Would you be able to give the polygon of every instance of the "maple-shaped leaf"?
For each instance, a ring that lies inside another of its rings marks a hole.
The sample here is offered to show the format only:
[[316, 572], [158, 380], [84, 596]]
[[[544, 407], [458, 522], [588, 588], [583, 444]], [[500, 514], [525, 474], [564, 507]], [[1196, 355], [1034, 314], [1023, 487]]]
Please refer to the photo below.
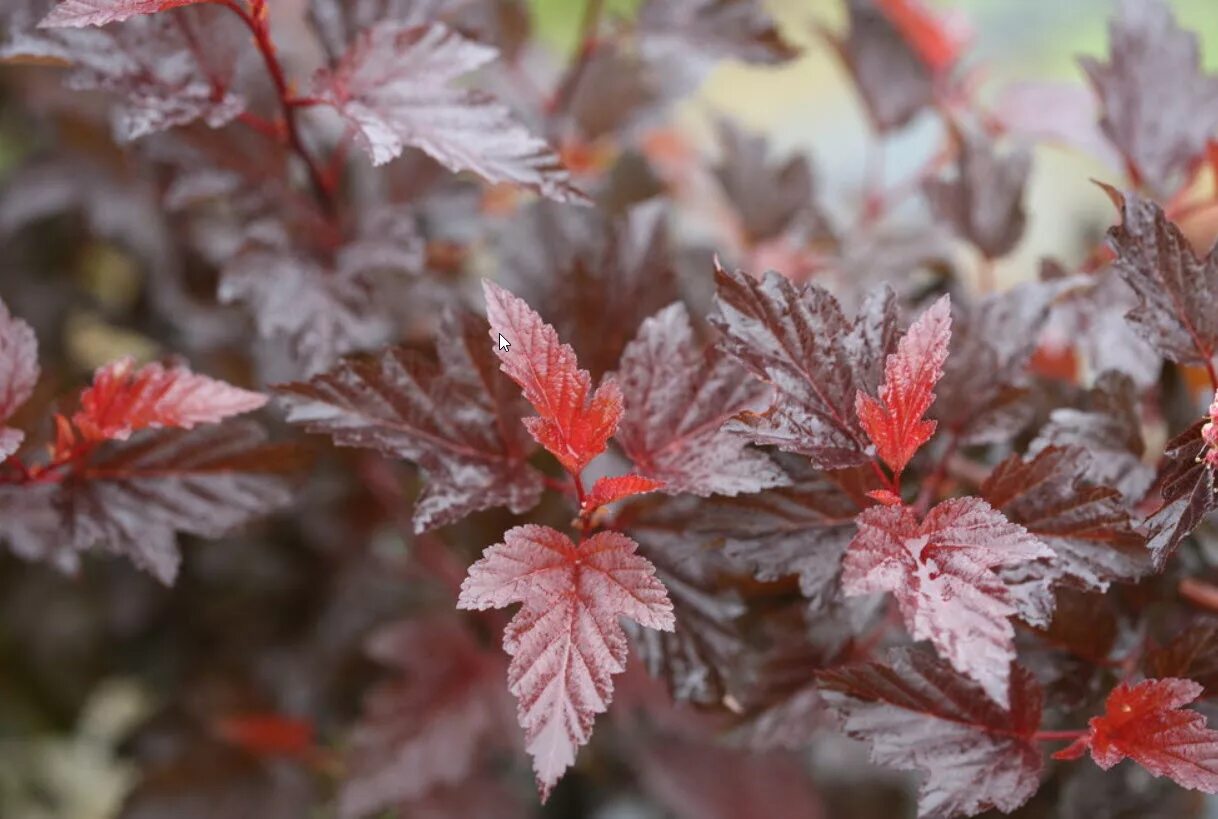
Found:
[[939, 435], [955, 435], [963, 444], [1006, 442], [1028, 423], [1035, 409], [1026, 399], [1027, 367], [1057, 291], [1054, 285], [1031, 282], [986, 297], [976, 304], [956, 303], [949, 354], [936, 393], [938, 397], [929, 414], [940, 422]]
[[898, 344], [897, 351], [887, 357], [885, 368], [885, 379], [879, 390], [879, 401], [862, 391], [857, 394], [856, 409], [861, 425], [876, 446], [877, 456], [899, 476], [915, 453], [934, 434], [937, 423], [922, 418], [936, 398], [932, 390], [943, 373], [942, 367], [947, 357], [951, 331], [950, 299], [945, 295], [937, 301], [913, 323]]
[[[594, 458], [602, 452], [616, 429], [623, 410], [621, 390], [613, 379], [605, 379], [593, 394], [589, 372], [579, 369], [573, 349], [560, 341], [555, 330], [522, 300], [492, 282], [483, 281], [491, 339], [503, 371], [520, 386], [525, 397], [537, 411], [540, 417], [526, 418], [524, 423], [529, 432], [573, 474], [577, 474]], [[501, 335], [509, 342], [508, 350], [501, 349], [498, 341]]]
[[99, 449], [84, 465], [60, 483], [2, 487], [0, 506], [6, 509], [0, 532], [17, 554], [26, 559], [47, 561], [68, 572], [77, 569], [80, 553], [97, 544], [124, 556], [168, 586], [174, 581], [181, 558], [175, 539], [179, 532], [213, 539], [290, 503], [292, 496], [285, 474], [296, 469], [300, 460], [284, 447], [266, 445], [264, 432], [256, 425], [245, 421], [190, 430], [146, 430], [127, 441]]
[[1208, 728], [1204, 714], [1183, 708], [1201, 696], [1204, 686], [1190, 679], [1170, 678], [1148, 679], [1134, 685], [1122, 681], [1109, 693], [1104, 714], [1090, 719], [1087, 735], [1053, 756], [1058, 759], [1074, 759], [1088, 750], [1096, 764], [1107, 771], [1127, 757], [1156, 776], [1167, 776], [1182, 787], [1218, 794], [1218, 732]]
[[724, 428], [728, 421], [739, 412], [761, 408], [769, 390], [749, 377], [743, 367], [714, 348], [703, 348], [696, 340], [686, 307], [676, 302], [642, 324], [638, 337], [626, 347], [616, 376], [623, 390], [625, 411], [615, 439], [641, 472], [664, 482], [667, 491], [701, 495], [750, 493], [787, 483], [786, 476], [762, 451], [748, 447], [745, 438]]
[[1101, 128], [1125, 158], [1137, 181], [1144, 182], [1163, 195], [1173, 191], [1193, 161], [1200, 156], [1218, 125], [1218, 77], [1203, 72], [1200, 45], [1196, 34], [1179, 27], [1168, 4], [1162, 0], [1122, 0], [1110, 25], [1110, 53], [1107, 63], [1087, 56], [1079, 60], [1103, 104]]
[[24, 432], [2, 426], [29, 398], [35, 388], [39, 375], [37, 339], [31, 327], [24, 321], [11, 315], [5, 303], [0, 300], [0, 463], [15, 452], [24, 439]]
[[724, 334], [719, 345], [761, 379], [773, 385], [774, 404], [762, 414], [746, 412], [728, 429], [738, 429], [754, 442], [808, 456], [819, 468], [831, 469], [855, 466], [868, 460], [869, 444], [859, 422], [854, 401], [858, 391], [873, 392], [878, 385], [885, 356], [894, 349], [896, 338], [896, 309], [892, 292], [884, 288], [867, 299], [853, 323], [847, 320], [837, 300], [825, 289], [810, 283], [799, 287], [772, 271], [758, 281], [742, 273], [716, 268], [716, 314], [710, 320]]
[[1101, 185], [1121, 213], [1121, 224], [1109, 228], [1108, 239], [1116, 255], [1113, 267], [1138, 296], [1139, 306], [1127, 314], [1127, 318], [1141, 334], [1162, 355], [1178, 363], [1206, 365], [1218, 350], [1218, 316], [1211, 308], [1218, 296], [1218, 258], [1211, 254], [1200, 260], [1177, 225], [1169, 220], [1159, 205], [1134, 193], [1124, 194], [1106, 185]]
[[630, 497], [657, 491], [665, 487], [664, 483], [642, 475], [630, 474], [629, 475], [605, 477], [598, 479], [586, 496], [582, 505], [584, 510], [594, 510], [611, 503]]
[[625, 214], [612, 219], [596, 208], [571, 208], [540, 199], [504, 225], [496, 249], [504, 286], [525, 300], [573, 347], [582, 365], [596, 378], [617, 367], [624, 348], [634, 337], [643, 321], [680, 297], [663, 203], [654, 200], [630, 208]]
[[73, 424], [86, 440], [125, 440], [136, 430], [161, 427], [189, 429], [198, 424], [216, 423], [226, 418], [258, 409], [266, 403], [266, 396], [239, 388], [218, 380], [193, 373], [183, 365], [167, 366], [152, 362], [137, 369], [133, 358], [126, 357], [99, 368], [94, 374], [93, 384], [80, 395], [80, 408], [72, 417]]
[[486, 340], [487, 324], [479, 317], [464, 312], [446, 314], [437, 333], [438, 366], [412, 351], [394, 347], [371, 359], [351, 358], [309, 381], [278, 386], [277, 392], [288, 411], [287, 420], [310, 431], [329, 434], [339, 446], [359, 446], [416, 462], [429, 478], [415, 506], [414, 523], [417, 532], [451, 523], [475, 511], [503, 505], [519, 515], [536, 505], [542, 492], [542, 476], [526, 462], [533, 446], [520, 423], [523, 406], [512, 384], [497, 371], [494, 356]]
[[989, 259], [1002, 257], [1013, 249], [1023, 235], [1026, 219], [1023, 203], [1023, 194], [1031, 167], [1031, 154], [1022, 148], [1001, 154], [987, 136], [972, 129], [957, 129], [959, 148], [954, 177], [927, 180], [924, 186], [930, 205], [939, 218], [952, 226], [956, 233], [970, 242]]
[[1197, 528], [1208, 513], [1218, 506], [1218, 488], [1215, 484], [1214, 469], [1203, 459], [1209, 447], [1202, 435], [1202, 430], [1208, 419], [1196, 423], [1167, 443], [1155, 482], [1162, 503], [1145, 521], [1145, 528], [1150, 534], [1148, 547], [1157, 568], [1162, 568], [1181, 541]]
[[385, 20], [360, 33], [340, 63], [332, 71], [322, 70], [314, 80], [313, 95], [335, 108], [354, 130], [357, 139], [378, 166], [398, 157], [408, 145], [420, 149], [452, 171], [473, 171], [491, 181], [519, 184], [561, 201], [583, 198], [569, 183], [569, 175], [556, 153], [541, 139], [531, 134], [502, 103], [484, 92], [457, 87], [453, 82], [497, 58], [497, 49], [469, 40], [441, 23], [413, 26]]
[[1201, 684], [1204, 688], [1202, 696], [1209, 698], [1218, 695], [1218, 622], [1211, 618], [1207, 618], [1191, 625], [1166, 644], [1149, 649], [1142, 660], [1142, 669], [1147, 676], [1157, 678], [1174, 677], [1185, 678]]
[[843, 563], [842, 586], [847, 596], [887, 591], [893, 593], [910, 633], [916, 639], [929, 639], [938, 651], [955, 669], [977, 681], [995, 702], [1007, 705], [1010, 668], [1015, 656], [1011, 616], [1020, 613], [1022, 602], [995, 570], [1053, 556], [1053, 551], [1022, 527], [1012, 522], [979, 498], [953, 498], [936, 505], [921, 521], [912, 507], [878, 506], [866, 510], [857, 517], [858, 533], [850, 543]]
[[[1045, 447], [1028, 461], [1015, 454], [995, 467], [980, 489], [980, 495], [1010, 520], [1022, 526], [1054, 551], [1053, 558], [1022, 565], [1016, 570], [1024, 583], [1042, 583], [1046, 593], [1050, 584], [1062, 579], [1084, 589], [1104, 592], [1112, 581], [1133, 581], [1151, 572], [1152, 568], [1145, 537], [1131, 518], [1121, 495], [1114, 489], [1097, 485], [1089, 480], [1091, 453], [1080, 447]], [[1042, 611], [1039, 620], [1046, 621], [1048, 611]]]
[[367, 643], [369, 656], [399, 673], [395, 677], [377, 685], [365, 697], [362, 714], [351, 735], [348, 768], [339, 799], [342, 817], [362, 817], [422, 797], [438, 786], [461, 784], [471, 773], [479, 756], [513, 732], [511, 704], [502, 686], [503, 663], [501, 654], [489, 655], [455, 617], [429, 617], [398, 622], [378, 630]]
[[61, 0], [41, 22], [40, 28], [98, 26], [125, 20], [134, 16], [152, 14], [180, 7], [206, 2], [213, 0]]
[[932, 71], [908, 40], [879, 7], [876, 0], [848, 0], [849, 28], [844, 37], [831, 36], [830, 40], [853, 77], [855, 86], [876, 130], [883, 132], [903, 127], [934, 101], [934, 84]]
[[458, 607], [468, 609], [500, 608], [515, 603], [523, 604], [504, 632], [504, 649], [513, 657], [508, 671], [509, 690], [517, 697], [519, 722], [523, 726], [543, 800], [590, 736], [595, 715], [606, 710], [613, 691], [612, 675], [624, 671], [628, 644], [618, 619], [625, 616], [645, 627], [669, 631], [675, 626], [671, 604], [650, 563], [634, 553], [638, 544], [619, 532], [603, 531], [576, 545], [556, 529], [528, 524], [505, 532], [504, 542], [489, 547], [462, 584]]
[[926, 777], [919, 790], [918, 815], [925, 819], [975, 815], [994, 807], [1008, 814], [1026, 802], [1038, 789], [1042, 755], [1033, 738], [1041, 719], [1042, 693], [1033, 675], [1016, 665], [1011, 674], [1010, 709], [998, 708], [977, 685], [931, 655], [912, 649], [890, 650], [884, 663], [874, 662], [819, 672], [816, 677], [823, 699], [841, 717], [845, 733], [870, 744], [872, 761], [899, 769], [921, 771]]

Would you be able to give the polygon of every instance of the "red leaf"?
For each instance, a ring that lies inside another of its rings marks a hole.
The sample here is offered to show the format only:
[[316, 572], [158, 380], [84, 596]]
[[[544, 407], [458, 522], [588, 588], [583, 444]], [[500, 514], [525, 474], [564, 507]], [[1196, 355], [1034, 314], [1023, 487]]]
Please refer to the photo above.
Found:
[[151, 14], [185, 6], [208, 2], [213, 0], [63, 0], [38, 24], [41, 28], [98, 26], [125, 20], [135, 16]]
[[665, 487], [665, 483], [641, 475], [631, 474], [622, 476], [605, 477], [599, 478], [585, 497], [582, 507], [584, 511], [591, 511], [608, 504], [631, 496], [653, 492]]
[[23, 432], [2, 425], [30, 398], [39, 376], [37, 341], [32, 329], [26, 322], [11, 315], [4, 303], [0, 300], [0, 463], [18, 449], [24, 438]]
[[890, 490], [884, 489], [867, 491], [866, 496], [886, 506], [895, 506], [900, 505], [904, 502], [901, 497]]
[[[591, 379], [587, 371], [579, 369], [574, 352], [569, 345], [562, 344], [553, 328], [547, 324], [522, 300], [488, 280], [484, 286], [491, 337], [501, 362], [501, 369], [520, 386], [526, 398], [539, 413], [540, 417], [524, 419], [524, 423], [533, 437], [557, 458], [570, 473], [577, 474], [594, 458], [602, 452], [616, 429], [622, 413], [622, 396], [616, 382], [607, 378], [591, 396]], [[498, 340], [502, 334], [511, 346], [506, 350], [499, 349]]]
[[951, 332], [950, 299], [944, 295], [912, 324], [898, 345], [897, 351], [887, 357], [885, 368], [885, 380], [880, 388], [878, 401], [861, 391], [856, 396], [856, 409], [862, 426], [876, 446], [878, 455], [898, 476], [919, 448], [930, 439], [936, 428], [936, 421], [922, 419], [935, 399], [933, 388], [943, 373], [943, 364], [947, 356]]
[[212, 423], [260, 408], [266, 403], [266, 397], [205, 376], [194, 374], [182, 366], [164, 367], [156, 362], [135, 370], [134, 360], [128, 357], [99, 368], [95, 373], [92, 386], [83, 392], [80, 399], [81, 408], [72, 417], [73, 423], [86, 440], [125, 440], [136, 430], [158, 427], [190, 429], [197, 424]]
[[946, 663], [914, 649], [896, 649], [889, 653], [886, 664], [872, 662], [820, 672], [816, 676], [823, 700], [842, 718], [846, 734], [870, 743], [873, 761], [900, 769], [923, 771], [926, 777], [919, 790], [918, 813], [920, 817], [972, 816], [995, 806], [1007, 814], [1026, 802], [1038, 788], [1042, 754], [1033, 738], [1041, 719], [1042, 693], [1033, 675], [1016, 665], [1011, 673], [1011, 708], [999, 709], [975, 684], [955, 673]]
[[1079, 754], [1082, 747], [1089, 747], [1093, 760], [1106, 771], [1127, 757], [1157, 776], [1167, 776], [1182, 787], [1218, 794], [1218, 732], [1206, 727], [1207, 721], [1203, 714], [1182, 708], [1202, 695], [1203, 685], [1191, 680], [1176, 678], [1146, 679], [1132, 686], [1122, 681], [1108, 696], [1105, 713], [1089, 721], [1089, 734], [1076, 744], [1055, 754], [1055, 758], [1070, 758]]
[[755, 408], [769, 395], [766, 386], [750, 378], [742, 366], [713, 348], [703, 350], [696, 341], [685, 306], [677, 302], [646, 320], [623, 354], [618, 374], [625, 399], [625, 413], [616, 437], [625, 453], [643, 473], [663, 481], [670, 493], [685, 492], [700, 495], [749, 493], [788, 483], [781, 469], [762, 451], [747, 446], [747, 440], [725, 428], [732, 415]]
[[848, 596], [886, 591], [893, 592], [910, 633], [916, 639], [929, 639], [938, 651], [954, 668], [977, 681], [995, 702], [1007, 706], [1010, 664], [1015, 656], [1010, 616], [1019, 613], [1021, 602], [993, 569], [1018, 565], [1054, 554], [1048, 547], [978, 498], [954, 498], [937, 505], [920, 523], [911, 507], [881, 506], [869, 508], [858, 516], [859, 531], [848, 547], [843, 566], [842, 587]]
[[218, 735], [226, 741], [258, 756], [301, 756], [313, 749], [314, 729], [311, 722], [273, 713], [252, 713], [226, 716], [217, 720], [214, 727]]
[[569, 175], [555, 152], [541, 139], [531, 134], [503, 104], [484, 92], [459, 87], [454, 81], [494, 60], [499, 54], [494, 48], [469, 40], [440, 23], [412, 26], [394, 21], [383, 21], [360, 33], [335, 70], [320, 72], [314, 82], [313, 95], [333, 106], [351, 125], [357, 138], [377, 166], [398, 157], [407, 146], [417, 147], [454, 172], [472, 170], [490, 181], [521, 184], [557, 200], [578, 200], [584, 197], [569, 185]]
[[572, 764], [578, 747], [589, 740], [595, 715], [606, 710], [613, 693], [612, 675], [624, 671], [628, 644], [618, 619], [625, 616], [648, 628], [670, 631], [674, 628], [672, 605], [650, 562], [635, 554], [637, 543], [617, 532], [600, 532], [577, 546], [557, 530], [529, 524], [505, 532], [504, 542], [488, 548], [463, 582], [458, 607], [468, 609], [500, 608], [515, 603], [524, 604], [506, 628], [503, 647], [512, 658], [508, 673], [509, 688], [518, 700], [518, 716], [525, 733], [543, 801], [566, 768]]

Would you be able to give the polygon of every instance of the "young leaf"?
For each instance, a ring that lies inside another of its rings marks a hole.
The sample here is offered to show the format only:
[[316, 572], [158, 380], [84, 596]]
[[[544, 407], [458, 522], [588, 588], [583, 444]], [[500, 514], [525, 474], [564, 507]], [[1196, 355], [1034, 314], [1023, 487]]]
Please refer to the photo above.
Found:
[[943, 364], [947, 357], [951, 331], [950, 299], [944, 295], [912, 324], [899, 343], [896, 352], [888, 356], [885, 366], [885, 380], [880, 388], [878, 401], [862, 391], [857, 394], [856, 409], [861, 425], [875, 445], [879, 458], [899, 476], [917, 450], [935, 433], [936, 421], [922, 419], [935, 399], [933, 388], [943, 374]]
[[1121, 152], [1137, 178], [1164, 195], [1172, 191], [1218, 127], [1218, 77], [1203, 72], [1200, 46], [1196, 34], [1180, 29], [1168, 4], [1162, 0], [1122, 0], [1110, 25], [1110, 51], [1108, 63], [1084, 56], [1080, 61], [1103, 104], [1102, 130]]
[[336, 69], [320, 72], [314, 81], [313, 94], [335, 108], [345, 118], [376, 166], [397, 158], [408, 145], [419, 148], [452, 171], [472, 170], [493, 182], [508, 182], [525, 186], [559, 201], [578, 200], [583, 197], [569, 185], [569, 175], [558, 157], [543, 140], [530, 134], [504, 105], [487, 94], [454, 86], [454, 81], [496, 59], [496, 49], [468, 40], [440, 23], [412, 26], [385, 20], [360, 33]]
[[1009, 814], [1028, 800], [1038, 788], [1042, 754], [1033, 738], [1041, 719], [1042, 693], [1033, 675], [1016, 665], [1011, 672], [1010, 709], [999, 709], [983, 691], [939, 659], [913, 649], [892, 650], [884, 664], [873, 662], [819, 672], [816, 677], [823, 699], [842, 719], [845, 733], [870, 744], [872, 761], [900, 769], [922, 771], [926, 776], [919, 790], [918, 815], [923, 819], [972, 816], [994, 807]]
[[416, 462], [427, 474], [428, 482], [416, 504], [413, 521], [417, 532], [455, 522], [474, 511], [504, 505], [519, 515], [536, 505], [542, 492], [542, 476], [526, 462], [533, 448], [520, 423], [522, 404], [512, 385], [496, 369], [494, 356], [485, 341], [487, 325], [482, 319], [467, 313], [449, 313], [437, 333], [438, 367], [412, 352], [399, 348], [387, 350], [374, 359], [349, 359], [307, 382], [282, 385], [275, 389], [288, 409], [287, 420], [313, 432], [328, 433], [339, 446], [359, 446]]
[[[543, 321], [524, 301], [491, 282], [483, 281], [492, 341], [502, 370], [521, 387], [525, 397], [541, 415], [523, 421], [532, 436], [557, 458], [570, 473], [577, 474], [594, 458], [602, 452], [616, 429], [622, 413], [622, 397], [617, 382], [607, 378], [591, 396], [591, 379], [587, 371], [579, 369], [574, 352], [570, 346], [561, 343], [554, 329]], [[502, 334], [511, 346], [505, 350], [497, 343]]]
[[502, 687], [502, 655], [487, 653], [455, 617], [425, 617], [395, 623], [377, 631], [368, 642], [368, 655], [398, 672], [397, 676], [374, 687], [365, 698], [362, 716], [352, 732], [347, 763], [349, 769], [339, 798], [340, 814], [346, 819], [357, 819], [422, 797], [437, 787], [460, 784], [470, 775], [479, 756], [502, 736], [505, 727], [512, 730], [510, 703]]
[[664, 483], [641, 475], [632, 474], [623, 476], [603, 477], [598, 479], [586, 496], [582, 505], [583, 510], [591, 511], [625, 498], [657, 491], [664, 487]]
[[99, 26], [122, 21], [135, 16], [151, 14], [185, 6], [214, 1], [212, 0], [61, 0], [39, 24], [42, 28]]
[[786, 476], [763, 452], [747, 447], [744, 438], [723, 428], [733, 415], [756, 407], [769, 394], [765, 387], [750, 378], [741, 366], [712, 348], [702, 349], [695, 339], [688, 313], [683, 304], [675, 303], [643, 323], [637, 338], [624, 351], [617, 377], [624, 393], [625, 412], [615, 438], [640, 471], [663, 482], [667, 491], [700, 495], [750, 493], [787, 483]]
[[73, 424], [86, 441], [125, 440], [136, 430], [161, 427], [189, 429], [198, 424], [213, 423], [260, 408], [266, 403], [266, 397], [190, 371], [184, 366], [176, 365], [167, 368], [159, 363], [150, 363], [136, 370], [133, 358], [126, 357], [99, 368], [94, 375], [92, 386], [85, 390], [80, 397], [80, 408], [72, 417]]
[[504, 649], [513, 657], [508, 671], [509, 689], [517, 697], [519, 722], [523, 726], [543, 801], [590, 735], [595, 715], [606, 709], [613, 693], [612, 675], [624, 671], [628, 644], [617, 618], [625, 616], [645, 627], [669, 631], [674, 627], [672, 606], [650, 563], [634, 553], [638, 545], [622, 533], [601, 531], [577, 546], [561, 533], [543, 526], [527, 525], [506, 531], [503, 542], [489, 547], [462, 584], [458, 607], [468, 609], [501, 608], [516, 602], [523, 604], [504, 632]]
[[24, 432], [2, 426], [29, 398], [35, 388], [39, 375], [37, 340], [31, 327], [23, 320], [13, 317], [4, 303], [0, 300], [0, 463], [15, 452], [24, 439]]
[[849, 545], [843, 564], [842, 582], [845, 593], [850, 596], [886, 591], [894, 594], [910, 634], [916, 639], [929, 639], [938, 651], [955, 669], [977, 681], [995, 702], [1007, 706], [1010, 666], [1015, 657], [1011, 616], [1020, 612], [1022, 602], [994, 570], [1054, 556], [1051, 549], [979, 498], [954, 498], [935, 506], [921, 521], [910, 507], [880, 506], [865, 510], [857, 519], [859, 531]]
[[1192, 680], [1176, 678], [1146, 679], [1134, 686], [1122, 681], [1108, 696], [1105, 713], [1090, 720], [1088, 734], [1071, 746], [1053, 755], [1059, 759], [1074, 759], [1088, 750], [1096, 764], [1107, 770], [1128, 757], [1155, 776], [1167, 776], [1182, 787], [1218, 794], [1218, 732], [1206, 727], [1207, 720], [1203, 714], [1182, 708], [1202, 695], [1203, 687]]
[[1218, 296], [1218, 258], [1212, 253], [1199, 260], [1186, 238], [1157, 203], [1132, 193], [1124, 194], [1106, 185], [1101, 185], [1121, 214], [1122, 223], [1109, 229], [1108, 236], [1116, 256], [1113, 266], [1138, 297], [1139, 306], [1126, 317], [1161, 355], [1182, 364], [1207, 364], [1218, 350], [1218, 316], [1212, 308]]
[[1020, 148], [1002, 155], [985, 135], [969, 129], [958, 129], [959, 153], [954, 177], [927, 180], [924, 187], [928, 199], [937, 216], [975, 246], [989, 259], [999, 258], [1010, 252], [1022, 237], [1026, 222], [1026, 214], [1023, 207], [1023, 193], [1031, 167], [1031, 153]]
[[884, 357], [894, 348], [896, 337], [896, 310], [891, 290], [880, 291], [867, 300], [854, 322], [847, 321], [836, 299], [827, 291], [811, 283], [798, 288], [777, 273], [768, 273], [759, 281], [742, 273], [716, 268], [716, 313], [711, 320], [724, 334], [720, 346], [774, 388], [774, 404], [763, 414], [745, 412], [733, 426], [756, 443], [776, 446], [785, 451], [808, 456], [821, 469], [852, 467], [868, 460], [868, 446], [855, 409], [856, 393], [873, 391], [878, 384]]

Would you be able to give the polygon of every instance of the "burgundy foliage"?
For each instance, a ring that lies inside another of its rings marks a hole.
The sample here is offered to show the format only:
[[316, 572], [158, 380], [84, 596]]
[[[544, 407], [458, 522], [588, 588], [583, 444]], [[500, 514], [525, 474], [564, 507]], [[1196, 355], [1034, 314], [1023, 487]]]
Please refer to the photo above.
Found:
[[[1218, 693], [1218, 571], [1213, 567], [1218, 458], [1218, 236], [1218, 82], [1165, 0], [1119, 3], [1106, 56], [1083, 59], [1078, 83], [989, 94], [966, 28], [922, 0], [846, 0], [842, 27], [776, 17], [762, 0], [587, 1], [568, 55], [555, 52], [526, 0], [11, 0], [0, 16], [0, 660], [0, 814], [48, 797], [5, 748], [50, 734], [121, 772], [119, 819], [312, 816], [495, 819], [544, 816], [873, 817], [1204, 815], [1197, 792], [1218, 793], [1218, 734], [1205, 723]], [[829, 157], [777, 154], [768, 140], [715, 109], [699, 143], [674, 114], [726, 62], [751, 64], [767, 82], [802, 54], [810, 31], [856, 91], [873, 156], [915, 128], [936, 145], [910, 177], [895, 184], [878, 171], [827, 192]], [[1070, 143], [1108, 164], [1093, 194], [1108, 215], [1107, 235], [1079, 216], [1079, 258], [1021, 266], [1035, 140]], [[144, 712], [104, 741], [93, 701], [115, 685], [135, 690]]]

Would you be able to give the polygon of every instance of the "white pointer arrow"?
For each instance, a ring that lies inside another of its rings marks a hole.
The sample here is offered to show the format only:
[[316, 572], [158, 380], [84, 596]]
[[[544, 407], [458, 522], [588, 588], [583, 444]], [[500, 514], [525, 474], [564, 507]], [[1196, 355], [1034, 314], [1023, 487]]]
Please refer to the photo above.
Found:
[[500, 333], [498, 336], [498, 349], [501, 351], [508, 351], [510, 347], [510, 342]]

